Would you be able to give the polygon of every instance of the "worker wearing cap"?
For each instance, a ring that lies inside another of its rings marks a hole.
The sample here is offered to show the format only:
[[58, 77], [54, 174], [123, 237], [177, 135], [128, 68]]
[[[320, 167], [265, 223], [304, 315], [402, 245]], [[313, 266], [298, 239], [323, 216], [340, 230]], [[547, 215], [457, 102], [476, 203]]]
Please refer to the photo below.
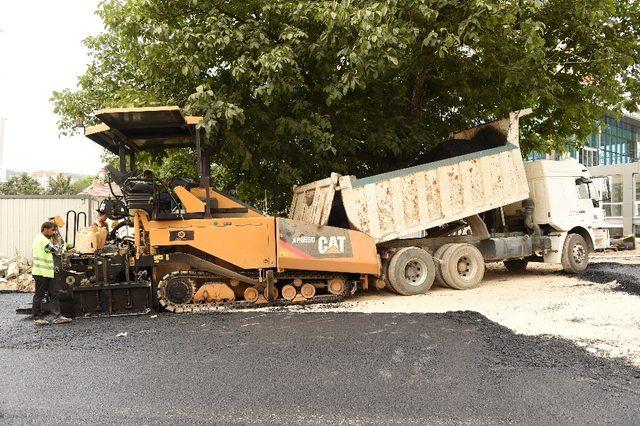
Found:
[[60, 232], [60, 227], [64, 226], [64, 222], [59, 216], [55, 216], [47, 219], [48, 222], [52, 222], [55, 226], [53, 236], [49, 238], [50, 242], [55, 246], [60, 248], [64, 251], [72, 248], [73, 246], [72, 244], [64, 241]]
[[49, 323], [44, 317], [42, 309], [42, 302], [46, 294], [49, 301], [50, 310], [54, 317], [53, 323], [58, 324], [71, 322], [71, 319], [61, 315], [59, 299], [54, 283], [54, 267], [53, 254], [58, 248], [53, 244], [51, 240], [55, 235], [57, 228], [55, 222], [47, 221], [42, 224], [41, 231], [36, 237], [32, 245], [32, 251], [34, 263], [32, 270], [32, 275], [35, 281], [35, 292], [33, 298], [32, 310], [34, 321], [36, 325], [45, 325]]

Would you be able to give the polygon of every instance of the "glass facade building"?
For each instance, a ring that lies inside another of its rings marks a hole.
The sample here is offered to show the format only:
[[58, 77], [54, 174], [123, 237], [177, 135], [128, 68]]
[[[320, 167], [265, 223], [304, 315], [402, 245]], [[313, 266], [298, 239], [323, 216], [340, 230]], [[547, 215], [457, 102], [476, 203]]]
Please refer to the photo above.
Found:
[[[619, 121], [607, 115], [601, 123], [599, 131], [589, 136], [583, 148], [570, 151], [569, 156], [576, 159], [583, 164], [589, 167], [593, 166], [623, 164], [639, 161], [638, 143], [640, 145], [640, 126], [639, 119], [632, 116], [623, 116]], [[532, 161], [543, 159], [561, 159], [562, 155], [533, 152], [528, 155], [527, 160]]]
[[629, 163], [638, 161], [638, 143], [640, 143], [640, 128], [635, 119], [628, 119], [632, 117], [623, 117], [620, 121], [608, 116], [601, 122], [600, 132], [593, 134], [589, 137], [585, 146], [577, 152], [573, 151], [571, 156], [587, 166], [591, 166], [621, 164]]

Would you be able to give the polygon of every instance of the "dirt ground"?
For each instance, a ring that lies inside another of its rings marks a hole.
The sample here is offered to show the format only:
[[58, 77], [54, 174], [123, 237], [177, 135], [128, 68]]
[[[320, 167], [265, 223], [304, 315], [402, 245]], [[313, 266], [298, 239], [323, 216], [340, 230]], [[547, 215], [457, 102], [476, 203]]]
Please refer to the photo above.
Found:
[[314, 311], [356, 312], [369, 313], [432, 313], [469, 310], [477, 312], [517, 333], [541, 336], [556, 336], [573, 341], [593, 354], [609, 357], [619, 357], [640, 367], [640, 297], [637, 292], [640, 282], [640, 258], [608, 258], [594, 259], [587, 272], [579, 277], [564, 274], [557, 265], [532, 264], [524, 274], [509, 274], [501, 264], [491, 265], [487, 270], [483, 285], [473, 290], [461, 291], [434, 287], [425, 295], [404, 297], [385, 292], [370, 292], [354, 296], [343, 303], [329, 306], [314, 305], [303, 309]]

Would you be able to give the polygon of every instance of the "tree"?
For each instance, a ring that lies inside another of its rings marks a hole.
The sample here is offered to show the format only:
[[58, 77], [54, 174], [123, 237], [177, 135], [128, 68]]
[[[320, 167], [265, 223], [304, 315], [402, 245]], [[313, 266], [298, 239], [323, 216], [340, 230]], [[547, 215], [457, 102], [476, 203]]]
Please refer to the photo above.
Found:
[[86, 176], [77, 180], [71, 184], [71, 194], [76, 195], [74, 194], [78, 194], [88, 188], [93, 182], [95, 178], [95, 176]]
[[40, 195], [43, 193], [43, 189], [36, 179], [25, 173], [22, 173], [11, 176], [6, 182], [0, 182], [0, 194], [7, 195]]
[[49, 178], [47, 194], [50, 195], [77, 195], [91, 185], [95, 177], [93, 176], [86, 176], [72, 182], [71, 176], [63, 174], [59, 174], [53, 178]]
[[[85, 40], [93, 59], [85, 74], [78, 78], [78, 90], [55, 92], [52, 98], [62, 132], [70, 132], [76, 116], [89, 116], [93, 110], [104, 107], [176, 104], [204, 117], [206, 140], [215, 150], [216, 173], [221, 183], [251, 202], [262, 199], [266, 190], [276, 211], [286, 210], [291, 185], [327, 176], [332, 171], [365, 176], [405, 166], [435, 142], [442, 140], [451, 131], [508, 114], [512, 110], [533, 106], [536, 117], [523, 122], [523, 150], [569, 150], [566, 140], [584, 140], [604, 113], [638, 109], [635, 101], [640, 93], [640, 3], [626, 0], [486, 0], [296, 1], [151, 0], [143, 1], [105, 0], [97, 10], [107, 31]], [[175, 154], [163, 153], [145, 157], [149, 164], [162, 165]]]
[[47, 195], [73, 195], [73, 191], [71, 181], [71, 177], [67, 175], [61, 173], [53, 177], [49, 177], [48, 182], [48, 187], [47, 192], [46, 190]]

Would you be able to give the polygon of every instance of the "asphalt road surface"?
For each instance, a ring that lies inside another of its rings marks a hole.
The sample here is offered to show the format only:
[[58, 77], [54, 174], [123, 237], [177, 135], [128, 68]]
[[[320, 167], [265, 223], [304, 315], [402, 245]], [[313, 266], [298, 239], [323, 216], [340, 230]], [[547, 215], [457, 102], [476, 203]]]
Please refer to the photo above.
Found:
[[327, 423], [430, 424], [485, 423], [568, 424], [601, 423], [631, 424], [640, 422], [640, 371], [613, 360], [598, 359], [567, 341], [517, 335], [473, 312], [440, 314], [386, 314], [255, 312], [173, 315], [77, 320], [73, 324], [36, 328], [29, 320], [12, 314], [16, 305], [28, 300], [28, 295], [0, 294], [0, 422], [12, 424], [35, 423], [244, 423]]

